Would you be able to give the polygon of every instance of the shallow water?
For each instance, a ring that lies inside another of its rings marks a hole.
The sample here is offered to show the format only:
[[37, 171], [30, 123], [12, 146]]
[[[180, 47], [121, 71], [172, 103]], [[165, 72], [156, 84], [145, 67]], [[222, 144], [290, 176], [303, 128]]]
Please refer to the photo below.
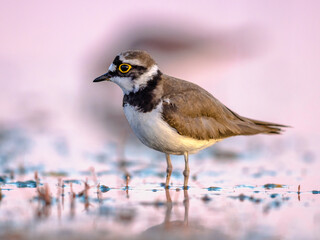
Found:
[[174, 169], [169, 190], [164, 190], [165, 170], [165, 159], [163, 155], [142, 147], [140, 143], [127, 141], [123, 157], [119, 157], [116, 144], [108, 143], [100, 149], [72, 145], [67, 138], [63, 139], [49, 134], [32, 133], [18, 129], [1, 130], [0, 139], [0, 184], [1, 188], [0, 203], [0, 239], [89, 239], [194, 239], [198, 238], [207, 239], [320, 239], [320, 205], [319, 164], [317, 160], [317, 140], [302, 144], [297, 137], [290, 135], [272, 139], [273, 137], [234, 138], [190, 157], [191, 178], [188, 191], [182, 189], [183, 179], [182, 172], [184, 164], [182, 157], [173, 157], [173, 165]]

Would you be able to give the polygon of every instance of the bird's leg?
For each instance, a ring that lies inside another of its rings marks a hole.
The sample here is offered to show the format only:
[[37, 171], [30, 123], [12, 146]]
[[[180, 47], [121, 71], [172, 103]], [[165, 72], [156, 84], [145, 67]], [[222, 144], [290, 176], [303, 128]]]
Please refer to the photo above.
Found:
[[172, 165], [171, 161], [170, 156], [169, 154], [166, 154], [167, 167], [167, 171], [166, 180], [165, 188], [168, 189], [169, 187], [170, 178], [172, 173]]
[[184, 179], [184, 185], [183, 189], [186, 190], [188, 189], [188, 180], [190, 171], [189, 169], [188, 156], [188, 152], [186, 152], [184, 153], [185, 165], [185, 170], [183, 171]]

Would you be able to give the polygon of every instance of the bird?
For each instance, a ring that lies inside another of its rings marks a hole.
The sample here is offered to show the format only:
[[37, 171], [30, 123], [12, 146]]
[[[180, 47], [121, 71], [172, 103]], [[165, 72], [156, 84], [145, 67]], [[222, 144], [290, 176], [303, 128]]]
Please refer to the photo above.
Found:
[[270, 134], [280, 134], [286, 126], [281, 124], [256, 120], [239, 115], [227, 107], [206, 90], [191, 82], [173, 77], [165, 74], [161, 71], [158, 65], [148, 52], [141, 50], [129, 50], [120, 53], [117, 55], [106, 73], [96, 78], [93, 82], [110, 81], [118, 85], [123, 90], [123, 102], [122, 104], [125, 115], [134, 133], [141, 142], [152, 149], [165, 153], [167, 166], [165, 188], [169, 188], [170, 179], [172, 171], [172, 165], [170, 155], [183, 155], [185, 161], [183, 189], [188, 189], [188, 181], [190, 173], [189, 162], [189, 154], [194, 154], [226, 138], [241, 135]]

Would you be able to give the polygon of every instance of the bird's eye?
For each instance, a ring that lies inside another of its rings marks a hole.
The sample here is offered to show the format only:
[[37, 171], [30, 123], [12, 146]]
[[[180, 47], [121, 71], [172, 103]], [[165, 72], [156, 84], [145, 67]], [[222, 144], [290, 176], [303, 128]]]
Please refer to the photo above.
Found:
[[122, 73], [126, 73], [130, 71], [129, 70], [133, 67], [131, 65], [127, 64], [121, 64], [118, 69], [120, 69], [118, 70]]

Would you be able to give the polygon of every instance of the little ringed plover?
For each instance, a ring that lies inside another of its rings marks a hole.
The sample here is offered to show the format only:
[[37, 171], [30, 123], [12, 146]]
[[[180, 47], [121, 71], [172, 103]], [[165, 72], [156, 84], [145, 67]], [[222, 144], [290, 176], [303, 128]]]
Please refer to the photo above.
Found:
[[281, 134], [282, 128], [287, 126], [273, 123], [255, 120], [241, 116], [231, 110], [205, 90], [197, 85], [190, 82], [169, 76], [162, 73], [156, 63], [146, 51], [132, 50], [123, 52], [116, 56], [107, 73], [95, 79], [94, 82], [107, 81], [113, 82], [120, 86], [124, 93], [123, 102], [123, 107], [125, 115], [132, 129], [141, 142], [151, 148], [166, 154], [167, 166], [166, 188], [168, 188], [172, 169], [170, 154], [179, 155], [184, 155], [185, 162], [184, 179], [184, 189], [187, 189], [189, 173], [188, 155], [195, 153], [214, 144], [228, 137], [240, 135], [271, 134]]

